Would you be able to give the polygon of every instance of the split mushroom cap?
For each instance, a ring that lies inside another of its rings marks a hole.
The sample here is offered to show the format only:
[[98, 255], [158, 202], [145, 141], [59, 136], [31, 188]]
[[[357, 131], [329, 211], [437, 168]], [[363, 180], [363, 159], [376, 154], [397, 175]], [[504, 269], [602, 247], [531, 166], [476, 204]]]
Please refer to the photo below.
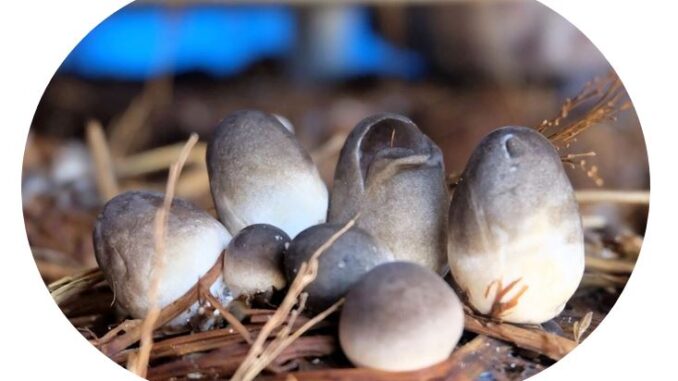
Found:
[[[153, 302], [149, 298], [149, 291], [152, 280], [156, 273], [154, 223], [158, 209], [162, 207], [164, 195], [157, 192], [131, 191], [120, 194], [106, 203], [95, 224], [93, 236], [96, 259], [114, 293], [116, 303], [134, 318], [144, 318]], [[203, 275], [215, 265], [220, 255], [231, 239], [230, 234], [216, 219], [187, 201], [174, 198], [167, 218], [164, 260], [155, 303], [162, 308], [174, 302], [192, 288]], [[222, 282], [216, 281], [211, 289], [215, 296], [226, 304], [232, 299]], [[183, 326], [197, 311], [197, 305], [172, 321], [168, 326]]]
[[356, 224], [367, 231], [378, 241], [389, 248], [397, 260], [411, 261], [438, 272], [442, 271], [446, 263], [447, 210], [449, 203], [449, 196], [445, 181], [443, 161], [440, 149], [407, 118], [396, 114], [379, 114], [367, 118], [360, 122], [349, 135], [342, 149], [336, 169], [327, 222], [343, 224], [361, 212]]
[[[377, 242], [367, 233], [363, 230], [354, 226], [347, 231], [340, 237], [323, 253], [318, 257], [318, 271], [315, 280], [307, 286], [305, 290], [308, 294], [307, 306], [313, 311], [319, 311], [330, 306], [346, 294], [351, 286], [364, 274], [379, 264], [393, 260], [393, 256], [388, 249]], [[303, 262], [308, 261], [318, 248], [322, 245], [341, 229], [343, 225], [329, 224], [322, 224], [306, 229], [293, 239], [284, 257], [284, 266], [289, 283], [294, 280]]]
[[249, 298], [261, 294], [283, 289], [286, 285], [286, 280], [283, 270], [283, 253], [291, 241], [286, 233], [274, 226], [265, 224], [257, 224], [246, 227], [233, 237], [225, 252], [223, 276], [225, 281], [235, 298], [242, 296]]
[[308, 153], [303, 149], [294, 136], [276, 117], [259, 111], [247, 110], [232, 113], [221, 122], [208, 145], [206, 157], [211, 191], [220, 219], [233, 235], [245, 227], [253, 224], [264, 223], [279, 227], [291, 237], [308, 227], [325, 221], [328, 201], [327, 189]]
[[450, 286], [437, 274], [419, 265], [408, 262], [392, 262], [377, 266], [361, 278], [348, 293], [341, 313], [339, 325], [339, 338], [342, 349], [351, 362], [357, 366], [389, 371], [405, 371], [416, 370], [436, 364], [446, 359], [454, 349], [463, 332], [464, 316], [462, 304]]
[[533, 129], [522, 127], [503, 127], [491, 133], [481, 141], [471, 156], [460, 182], [455, 189], [449, 213], [449, 241], [448, 252], [450, 268], [456, 282], [465, 293], [471, 305], [479, 312], [509, 322], [539, 324], [557, 316], [578, 287], [584, 271], [584, 245], [582, 224], [572, 187], [564, 171], [557, 151], [545, 137]]

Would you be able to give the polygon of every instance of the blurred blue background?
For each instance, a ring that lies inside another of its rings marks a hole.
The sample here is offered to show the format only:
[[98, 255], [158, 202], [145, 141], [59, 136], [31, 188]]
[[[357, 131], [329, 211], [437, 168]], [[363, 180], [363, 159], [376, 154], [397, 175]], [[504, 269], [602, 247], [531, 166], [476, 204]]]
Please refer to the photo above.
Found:
[[[508, 124], [533, 126], [556, 115], [564, 99], [576, 94], [584, 83], [611, 70], [609, 64], [592, 43], [569, 22], [536, 1], [456, 1], [424, 4], [375, 2], [365, 3], [233, 4], [223, 0], [137, 0], [101, 22], [74, 47], [46, 89], [33, 121], [33, 131], [62, 138], [82, 137], [88, 120], [96, 119], [105, 126], [112, 151], [120, 157], [184, 140], [193, 131], [207, 140], [219, 120], [236, 109], [254, 108], [287, 117], [294, 126], [298, 140], [311, 151], [327, 152], [364, 117], [381, 111], [407, 115], [443, 149], [446, 168], [462, 169], [471, 149], [489, 130]], [[628, 137], [619, 137], [620, 123], [609, 129], [598, 129], [603, 136], [579, 141], [581, 151], [591, 150], [596, 141], [619, 139], [629, 142], [629, 153], [640, 135], [635, 118], [628, 118]], [[322, 177], [330, 183], [335, 165], [331, 154], [317, 160]], [[628, 175], [630, 185], [646, 180], [642, 169]], [[608, 158], [600, 172], [620, 173]], [[581, 170], [573, 171], [585, 185], [591, 182]], [[638, 163], [645, 160], [642, 148], [636, 154]]]
[[[584, 83], [612, 69], [597, 48], [573, 25], [535, 0], [456, 0], [444, 2], [372, 2], [361, 4], [302, 2], [291, 4], [232, 4], [225, 0], [138, 0], [102, 21], [75, 46], [48, 85], [33, 118], [25, 163], [24, 201], [64, 187], [68, 192], [57, 192], [61, 207], [70, 211], [75, 203], [97, 202], [92, 176], [79, 176], [93, 169], [86, 142], [87, 127], [93, 119], [101, 124], [115, 164], [172, 144], [182, 144], [191, 133], [197, 133], [204, 145], [221, 119], [237, 109], [251, 108], [286, 117], [294, 127], [296, 137], [310, 153], [323, 179], [331, 186], [341, 143], [360, 120], [375, 113], [392, 112], [409, 116], [442, 150], [447, 174], [460, 173], [477, 142], [493, 129], [507, 125], [536, 126], [558, 114], [564, 100], [577, 94]], [[582, 135], [571, 148], [575, 152], [596, 152], [595, 165], [610, 189], [646, 189], [648, 185], [647, 158], [638, 120], [631, 111]], [[197, 164], [177, 194], [208, 208], [212, 204], [205, 170]], [[141, 184], [153, 184], [164, 190], [164, 168], [147, 176], [119, 173], [121, 185], [133, 190]], [[582, 168], [565, 167], [576, 187], [592, 187], [592, 180]], [[92, 260], [91, 251], [64, 247], [63, 252], [81, 251], [79, 259]]]
[[292, 8], [285, 6], [239, 6], [227, 7], [212, 5], [175, 8], [150, 5], [125, 7], [101, 23], [79, 43], [62, 65], [61, 71], [92, 78], [105, 77], [133, 80], [141, 80], [167, 74], [180, 74], [193, 71], [200, 71], [216, 76], [229, 76], [236, 75], [253, 63], [266, 59], [274, 59], [293, 64], [302, 62], [304, 67], [295, 69], [316, 77], [343, 78], [349, 76], [374, 75], [387, 75], [412, 79], [421, 75], [424, 67], [422, 57], [416, 53], [394, 47], [376, 34], [370, 24], [368, 10], [364, 7], [354, 6], [333, 10], [327, 26], [335, 33], [316, 33], [310, 45], [317, 48], [305, 55], [305, 61], [295, 60], [294, 55], [299, 53], [300, 16]]

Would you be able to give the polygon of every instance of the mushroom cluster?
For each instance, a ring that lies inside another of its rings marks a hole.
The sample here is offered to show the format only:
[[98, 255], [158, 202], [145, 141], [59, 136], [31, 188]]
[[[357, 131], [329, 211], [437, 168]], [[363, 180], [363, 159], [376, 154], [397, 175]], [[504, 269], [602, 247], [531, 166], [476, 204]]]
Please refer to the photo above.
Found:
[[[105, 204], [94, 229], [95, 256], [113, 290], [118, 308], [134, 318], [143, 318], [154, 303], [163, 308], [183, 295], [212, 268], [221, 264], [221, 276], [208, 290], [227, 308], [233, 300], [276, 304], [274, 296], [294, 280], [300, 269], [327, 241], [336, 240], [320, 254], [314, 281], [306, 287], [308, 312], [320, 312], [345, 297], [346, 301], [339, 318], [339, 342], [348, 359], [355, 365], [389, 371], [413, 370], [439, 363], [450, 355], [462, 335], [464, 323], [463, 300], [478, 313], [509, 322], [541, 324], [559, 314], [579, 284], [584, 270], [583, 233], [574, 193], [552, 144], [538, 132], [524, 127], [503, 127], [489, 134], [475, 149], [451, 198], [448, 192], [441, 150], [411, 120], [396, 114], [378, 114], [362, 120], [348, 136], [337, 163], [333, 188], [330, 195], [310, 157], [297, 140], [290, 122], [277, 115], [248, 110], [232, 113], [220, 123], [208, 145], [206, 158], [211, 192], [219, 220], [183, 199], [173, 199], [166, 223], [164, 269], [154, 269], [157, 241], [153, 223], [165, 195], [142, 191], [125, 192]], [[206, 328], [218, 323], [213, 314], [205, 315], [197, 303], [168, 324], [172, 327]], [[449, 265], [453, 281], [464, 293], [461, 300], [442, 276]], [[158, 276], [157, 300], [149, 300], [149, 284]], [[352, 219], [356, 224], [344, 232], [342, 228]]]

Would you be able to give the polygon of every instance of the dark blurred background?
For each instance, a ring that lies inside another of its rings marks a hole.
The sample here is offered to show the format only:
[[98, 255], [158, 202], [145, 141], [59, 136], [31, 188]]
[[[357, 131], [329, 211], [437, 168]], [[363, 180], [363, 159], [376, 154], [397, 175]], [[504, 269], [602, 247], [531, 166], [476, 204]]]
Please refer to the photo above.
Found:
[[[25, 158], [23, 190], [25, 215], [46, 218], [46, 210], [75, 210], [83, 210], [83, 226], [89, 226], [94, 212], [105, 199], [96, 185], [97, 172], [87, 125], [94, 119], [102, 125], [119, 189], [144, 187], [162, 189], [167, 171], [156, 148], [184, 141], [191, 132], [198, 132], [203, 143], [223, 116], [240, 108], [257, 108], [287, 118], [330, 186], [339, 149], [345, 136], [359, 120], [372, 113], [388, 111], [407, 115], [442, 148], [448, 174], [460, 173], [477, 142], [492, 129], [509, 124], [535, 126], [557, 115], [561, 104], [595, 76], [604, 76], [612, 69], [596, 47], [571, 24], [541, 4], [531, 1], [459, 1], [419, 4], [370, 2], [363, 4], [230, 5], [219, 2], [138, 1], [107, 18], [75, 47], [47, 87], [33, 121]], [[585, 132], [569, 149], [575, 152], [595, 151], [598, 155], [592, 159], [606, 189], [645, 189], [649, 187], [647, 160], [641, 129], [633, 109], [621, 114], [617, 121], [602, 124]], [[211, 206], [200, 145], [177, 191], [210, 210]], [[601, 204], [585, 211], [643, 232], [646, 210]], [[597, 186], [584, 169], [567, 167], [576, 188], [593, 188]], [[81, 246], [64, 248], [60, 251], [82, 251], [77, 260], [92, 264], [89, 237], [83, 235]], [[65, 243], [42, 241], [36, 232], [31, 246], [54, 247]], [[44, 228], [27, 222], [29, 234]], [[146, 165], [152, 156], [160, 165]], [[49, 198], [48, 204], [33, 201]], [[64, 224], [55, 218], [55, 228]]]

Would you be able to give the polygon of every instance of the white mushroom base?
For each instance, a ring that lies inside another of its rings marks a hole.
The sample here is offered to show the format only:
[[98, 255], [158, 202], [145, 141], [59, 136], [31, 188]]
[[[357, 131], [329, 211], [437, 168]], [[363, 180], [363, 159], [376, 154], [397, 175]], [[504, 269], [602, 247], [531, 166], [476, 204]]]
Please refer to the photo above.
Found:
[[568, 240], [562, 229], [537, 223], [528, 225], [533, 229], [523, 229], [525, 232], [517, 237], [510, 237], [498, 228], [492, 229], [491, 234], [495, 241], [496, 250], [483, 252], [463, 252], [462, 248], [450, 246], [448, 255], [451, 270], [456, 282], [465, 293], [468, 301], [478, 312], [508, 322], [527, 324], [540, 324], [557, 316], [578, 287], [584, 273], [585, 261], [583, 240]]
[[280, 228], [292, 238], [308, 227], [324, 222], [326, 218], [328, 201], [328, 191], [317, 173], [287, 173], [292, 171], [281, 169], [276, 175], [275, 185], [262, 186], [257, 184], [242, 185], [247, 190], [238, 195], [215, 195], [215, 203], [221, 219], [234, 235], [244, 228], [254, 224], [269, 224]]
[[[207, 305], [207, 302], [202, 303], [196, 302], [185, 311], [170, 321], [163, 327], [163, 331], [167, 332], [184, 331], [189, 327], [201, 331], [205, 331], [211, 329], [224, 320], [214, 306]], [[218, 300], [223, 307], [227, 308], [234, 299], [233, 295], [220, 276], [214, 283], [210, 289], [211, 294]]]

